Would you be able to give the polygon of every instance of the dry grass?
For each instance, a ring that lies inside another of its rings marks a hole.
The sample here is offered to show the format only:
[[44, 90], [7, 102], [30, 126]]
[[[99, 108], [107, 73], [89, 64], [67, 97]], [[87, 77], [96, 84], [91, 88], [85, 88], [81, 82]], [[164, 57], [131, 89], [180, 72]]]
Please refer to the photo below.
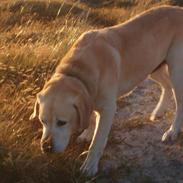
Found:
[[[122, 22], [134, 15], [153, 6], [170, 3], [168, 0], [120, 0], [114, 1], [110, 0], [102, 1], [82, 1], [82, 3], [72, 0], [65, 2], [61, 0], [55, 1], [42, 0], [19, 1], [3, 0], [0, 4], [0, 100], [0, 175], [1, 183], [12, 183], [16, 182], [23, 183], [36, 183], [60, 182], [64, 183], [75, 182], [85, 182], [86, 178], [82, 177], [79, 172], [79, 166], [81, 161], [76, 158], [88, 145], [81, 147], [72, 144], [65, 154], [48, 156], [40, 154], [39, 142], [41, 134], [41, 129], [38, 121], [30, 122], [28, 118], [32, 110], [35, 96], [40, 90], [47, 79], [49, 79], [57, 64], [69, 48], [82, 32], [94, 28], [107, 26]], [[109, 175], [101, 175], [93, 179], [87, 181], [91, 182], [106, 182], [106, 176], [109, 181], [116, 180], [116, 172], [113, 176]], [[172, 1], [171, 3], [178, 3], [181, 5], [179, 1]]]

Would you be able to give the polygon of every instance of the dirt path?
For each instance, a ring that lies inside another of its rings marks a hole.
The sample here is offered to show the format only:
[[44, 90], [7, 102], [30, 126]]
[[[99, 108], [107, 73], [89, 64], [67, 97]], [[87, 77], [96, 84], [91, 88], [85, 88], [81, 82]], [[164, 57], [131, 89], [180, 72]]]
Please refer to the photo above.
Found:
[[171, 105], [167, 108], [167, 112], [165, 116], [152, 122], [149, 119], [150, 114], [158, 101], [160, 93], [160, 88], [156, 84], [151, 81], [147, 80], [140, 85], [131, 95], [126, 98], [119, 101], [119, 108], [115, 118], [115, 121], [112, 129], [107, 147], [102, 160], [101, 167], [105, 167], [105, 171], [113, 172], [112, 176], [115, 176], [115, 183], [153, 183], [183, 183], [183, 137], [181, 134], [176, 143], [172, 145], [163, 144], [161, 141], [161, 137], [163, 134], [169, 127], [174, 118], [175, 110], [175, 106], [173, 100]]

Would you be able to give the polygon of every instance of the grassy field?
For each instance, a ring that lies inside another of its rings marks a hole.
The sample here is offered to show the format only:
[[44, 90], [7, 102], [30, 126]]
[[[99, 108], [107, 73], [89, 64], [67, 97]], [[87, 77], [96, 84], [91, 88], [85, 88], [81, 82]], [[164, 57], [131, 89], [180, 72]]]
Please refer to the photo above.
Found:
[[[0, 5], [0, 183], [71, 183], [94, 182], [98, 183], [115, 182], [119, 176], [116, 172], [110, 172], [106, 174], [102, 172], [92, 179], [88, 179], [82, 176], [78, 170], [82, 160], [76, 157], [84, 150], [87, 149], [88, 145], [77, 145], [73, 142], [64, 154], [46, 156], [41, 153], [39, 145], [41, 134], [41, 126], [37, 120], [30, 122], [28, 118], [32, 111], [36, 93], [40, 91], [44, 83], [49, 79], [55, 68], [61, 59], [81, 33], [87, 30], [110, 26], [122, 22], [139, 13], [151, 7], [165, 4], [182, 5], [183, 1], [169, 0], [101, 0], [75, 1], [71, 0], [65, 1], [59, 0], [55, 1], [49, 0], [31, 0], [25, 1], [1, 0]], [[125, 167], [124, 161], [120, 167]]]

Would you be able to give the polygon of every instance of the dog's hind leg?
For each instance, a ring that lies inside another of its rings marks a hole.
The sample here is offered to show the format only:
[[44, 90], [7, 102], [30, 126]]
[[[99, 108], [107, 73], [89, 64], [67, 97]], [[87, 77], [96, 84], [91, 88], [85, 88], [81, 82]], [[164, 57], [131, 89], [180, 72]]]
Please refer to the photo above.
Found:
[[150, 120], [153, 121], [157, 118], [161, 117], [166, 112], [167, 108], [170, 103], [172, 95], [172, 87], [169, 74], [168, 71], [167, 64], [164, 63], [159, 67], [150, 75], [150, 79], [154, 80], [157, 83], [161, 86], [161, 95], [159, 101], [157, 105], [153, 111], [150, 117]]
[[79, 137], [77, 138], [77, 142], [79, 143], [86, 142], [90, 142], [92, 139], [95, 129], [96, 125], [96, 121], [97, 115], [95, 112], [93, 112], [90, 118], [89, 127], [83, 131]]
[[167, 58], [167, 62], [170, 74], [170, 77], [172, 84], [176, 106], [176, 115], [175, 119], [172, 124], [170, 128], [165, 132], [162, 138], [162, 141], [174, 141], [177, 137], [177, 136], [180, 131], [181, 125], [183, 121], [183, 83], [182, 85], [183, 77], [183, 44], [180, 44], [180, 40], [178, 40], [179, 42], [179, 44], [175, 45], [170, 51], [170, 52]]

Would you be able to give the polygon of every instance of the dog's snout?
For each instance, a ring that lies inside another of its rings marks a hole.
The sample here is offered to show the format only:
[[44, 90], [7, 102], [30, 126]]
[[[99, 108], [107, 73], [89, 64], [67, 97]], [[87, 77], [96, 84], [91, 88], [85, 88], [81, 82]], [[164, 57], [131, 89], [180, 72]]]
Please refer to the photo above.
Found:
[[53, 144], [52, 139], [53, 138], [49, 137], [47, 138], [43, 140], [42, 140], [41, 144], [41, 148], [43, 153], [52, 153], [53, 151]]

